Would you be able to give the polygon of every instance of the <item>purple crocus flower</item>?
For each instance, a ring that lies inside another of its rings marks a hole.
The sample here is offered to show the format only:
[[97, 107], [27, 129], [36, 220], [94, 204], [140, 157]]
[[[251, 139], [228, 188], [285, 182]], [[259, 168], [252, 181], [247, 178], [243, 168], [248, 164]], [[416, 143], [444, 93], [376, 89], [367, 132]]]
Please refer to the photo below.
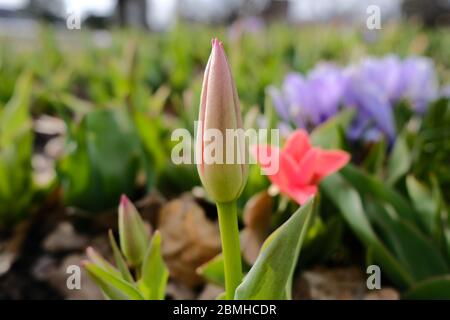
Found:
[[410, 101], [414, 109], [419, 113], [423, 113], [430, 102], [437, 99], [439, 89], [433, 61], [431, 59], [424, 57], [411, 57], [404, 60], [402, 71], [402, 79], [404, 82], [404, 97]]
[[360, 71], [366, 82], [370, 82], [379, 89], [379, 93], [384, 95], [393, 103], [397, 101], [401, 98], [404, 89], [403, 85], [402, 76], [403, 67], [402, 63], [398, 57], [394, 55], [389, 55], [382, 58], [369, 57], [363, 60], [360, 65]]
[[[330, 63], [319, 64], [306, 77], [299, 73], [290, 73], [286, 75], [281, 90], [274, 87], [269, 87], [267, 92], [271, 97], [276, 110], [283, 122], [288, 123], [294, 123], [297, 127], [311, 129], [335, 115], [341, 106], [356, 108], [356, 116], [347, 134], [351, 140], [362, 139], [367, 141], [377, 140], [383, 135], [387, 136], [390, 142], [394, 141], [396, 132], [393, 111], [395, 104], [402, 99], [410, 100], [413, 109], [419, 113], [424, 112], [428, 104], [439, 96], [437, 81], [433, 63], [430, 59], [423, 57], [411, 57], [401, 61], [396, 55], [388, 55], [382, 58], [368, 57], [357, 64], [351, 65], [344, 70]], [[450, 96], [450, 89], [440, 94], [444, 96]]]
[[321, 123], [337, 113], [346, 87], [346, 80], [341, 69], [334, 65], [330, 64], [319, 64], [308, 76], [308, 81], [311, 91], [315, 93], [316, 107], [318, 108], [319, 120]]
[[276, 111], [283, 121], [288, 122], [290, 121], [289, 108], [289, 107], [282, 93], [279, 89], [274, 86], [271, 86], [267, 87], [266, 92], [270, 97], [274, 106]]
[[[357, 115], [348, 133], [351, 139], [363, 138], [368, 139], [372, 139], [377, 136], [371, 128], [375, 127], [385, 134], [392, 141], [395, 136], [395, 126], [392, 111], [392, 107], [387, 94], [380, 90], [379, 85], [364, 73], [360, 70], [359, 66], [352, 66], [345, 70], [347, 86], [344, 95], [345, 105], [349, 107], [353, 107], [357, 109]], [[370, 132], [370, 138], [368, 135]]]
[[315, 121], [311, 118], [315, 118], [313, 113], [311, 115], [311, 109], [313, 106], [313, 94], [309, 89], [305, 79], [300, 73], [289, 73], [285, 78], [283, 83], [282, 90], [286, 103], [288, 107], [288, 111], [290, 116], [294, 121], [298, 127], [305, 128], [309, 121]]
[[340, 69], [334, 65], [328, 64], [321, 64], [311, 71], [306, 78], [300, 73], [289, 73], [285, 78], [281, 91], [273, 87], [268, 87], [268, 92], [280, 117], [285, 121], [292, 119], [295, 124], [299, 127], [306, 128], [320, 124], [329, 118], [335, 115], [339, 107], [345, 87], [345, 80]]

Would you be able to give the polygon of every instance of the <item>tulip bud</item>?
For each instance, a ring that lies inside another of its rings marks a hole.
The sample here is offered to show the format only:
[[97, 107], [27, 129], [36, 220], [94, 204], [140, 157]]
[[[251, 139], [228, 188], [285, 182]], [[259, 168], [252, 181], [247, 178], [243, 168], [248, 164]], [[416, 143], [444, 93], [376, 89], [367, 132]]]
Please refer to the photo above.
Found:
[[217, 202], [224, 203], [236, 200], [240, 195], [246, 183], [248, 169], [245, 160], [245, 139], [243, 131], [239, 100], [233, 77], [222, 44], [216, 39], [212, 39], [212, 51], [205, 72], [202, 87], [196, 145], [196, 153], [197, 167], [200, 178], [207, 193]]
[[132, 266], [139, 266], [143, 260], [149, 243], [149, 236], [142, 220], [138, 212], [134, 206], [126, 196], [122, 195], [119, 208], [118, 227], [119, 225], [119, 236], [121, 249], [124, 255]]

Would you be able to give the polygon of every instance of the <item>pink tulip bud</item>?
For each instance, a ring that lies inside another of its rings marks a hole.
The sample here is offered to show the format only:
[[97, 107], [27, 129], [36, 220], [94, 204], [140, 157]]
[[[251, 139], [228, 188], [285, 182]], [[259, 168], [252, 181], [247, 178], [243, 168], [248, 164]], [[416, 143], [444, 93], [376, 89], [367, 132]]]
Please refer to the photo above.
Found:
[[208, 194], [217, 202], [223, 203], [236, 200], [240, 195], [246, 183], [247, 173], [245, 140], [242, 124], [240, 106], [236, 88], [222, 43], [213, 38], [211, 52], [204, 76], [201, 96], [199, 118], [197, 130], [196, 153], [197, 166], [200, 178]]
[[124, 255], [131, 265], [135, 266], [139, 266], [143, 260], [149, 243], [149, 237], [144, 224], [138, 212], [130, 200], [124, 195], [122, 195], [119, 208], [118, 227], [119, 225], [119, 236], [121, 249]]

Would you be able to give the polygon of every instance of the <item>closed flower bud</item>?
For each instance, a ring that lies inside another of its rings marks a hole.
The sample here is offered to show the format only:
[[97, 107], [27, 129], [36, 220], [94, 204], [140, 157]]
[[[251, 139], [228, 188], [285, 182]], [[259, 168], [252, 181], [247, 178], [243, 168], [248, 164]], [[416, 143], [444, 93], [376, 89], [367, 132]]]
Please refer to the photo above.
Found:
[[146, 252], [149, 242], [149, 236], [144, 224], [138, 212], [134, 206], [126, 196], [122, 195], [119, 208], [118, 227], [119, 225], [119, 236], [121, 249], [128, 262], [133, 266], [139, 266], [142, 262]]
[[215, 38], [212, 42], [212, 51], [205, 71], [201, 95], [199, 118], [197, 130], [196, 149], [197, 166], [200, 178], [208, 194], [217, 202], [224, 203], [236, 200], [240, 195], [246, 183], [247, 173], [245, 138], [242, 123], [239, 100], [233, 77], [222, 44]]

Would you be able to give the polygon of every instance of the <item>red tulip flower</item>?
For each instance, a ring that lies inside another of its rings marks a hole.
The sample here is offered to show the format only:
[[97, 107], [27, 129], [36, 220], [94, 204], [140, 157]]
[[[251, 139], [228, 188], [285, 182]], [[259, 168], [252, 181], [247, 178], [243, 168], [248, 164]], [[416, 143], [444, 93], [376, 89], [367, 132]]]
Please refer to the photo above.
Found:
[[[282, 193], [287, 195], [298, 203], [303, 204], [311, 197], [317, 193], [317, 186], [321, 179], [337, 171], [349, 162], [350, 156], [348, 153], [340, 150], [324, 150], [320, 148], [311, 146], [307, 132], [303, 130], [295, 130], [288, 139], [283, 149], [268, 145], [259, 145], [254, 148], [253, 152], [261, 166], [266, 172], [270, 180]], [[261, 159], [267, 158], [272, 159], [278, 156], [279, 166], [279, 170], [273, 174], [269, 174], [267, 169], [271, 163], [262, 163]]]

